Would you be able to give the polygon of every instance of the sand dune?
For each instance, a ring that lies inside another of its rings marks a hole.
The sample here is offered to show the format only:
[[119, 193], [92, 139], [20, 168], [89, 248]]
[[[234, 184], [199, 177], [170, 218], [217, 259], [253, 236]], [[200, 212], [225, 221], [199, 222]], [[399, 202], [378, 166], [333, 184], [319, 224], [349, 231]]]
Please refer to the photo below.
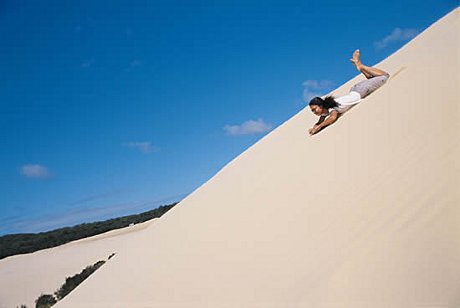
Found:
[[[155, 227], [148, 229], [129, 243], [125, 254], [120, 254], [60, 303], [59, 307], [335, 307], [460, 307], [460, 278], [459, 102], [459, 10], [458, 7], [378, 65], [392, 74], [391, 80], [340, 119], [337, 123], [315, 136], [309, 137], [306, 131], [316, 120], [307, 107], [239, 156], [162, 218]], [[358, 76], [332, 92], [337, 95], [345, 94], [353, 84], [365, 78]]]
[[100, 260], [107, 260], [108, 256], [113, 253], [121, 253], [125, 247], [126, 242], [132, 240], [141, 231], [152, 225], [155, 219], [144, 223], [121, 229], [111, 231], [84, 239], [79, 240], [57, 247], [43, 250], [33, 253], [14, 256], [0, 260], [0, 308], [13, 308], [25, 304], [29, 307], [35, 307], [34, 301], [42, 294], [53, 294], [64, 282], [66, 277], [72, 276], [80, 272], [84, 268]]
[[[157, 223], [126, 243], [126, 248], [56, 306], [61, 307], [281, 307], [460, 307], [460, 272], [459, 107], [459, 10], [458, 7], [378, 65], [392, 74], [391, 80], [351, 110], [336, 123], [313, 137], [308, 136], [307, 129], [317, 120], [307, 108], [301, 111], [239, 156], [164, 216]], [[353, 84], [365, 78], [357, 76], [334, 91], [336, 95], [346, 94]]]

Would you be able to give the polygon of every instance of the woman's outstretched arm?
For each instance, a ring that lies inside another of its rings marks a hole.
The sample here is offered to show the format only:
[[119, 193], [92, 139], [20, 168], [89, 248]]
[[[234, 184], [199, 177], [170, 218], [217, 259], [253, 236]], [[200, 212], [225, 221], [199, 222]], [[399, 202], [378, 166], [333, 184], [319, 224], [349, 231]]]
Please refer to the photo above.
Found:
[[326, 118], [326, 116], [320, 116], [320, 117], [317, 123], [315, 123], [315, 126], [321, 124]]
[[[330, 125], [334, 123], [338, 118], [338, 112], [334, 110], [333, 111], [332, 110], [327, 118], [322, 116], [321, 117], [319, 121], [314, 125], [314, 127], [309, 130], [310, 135], [314, 135], [315, 134], [325, 127]], [[322, 119], [322, 118], [326, 118], [327, 119]]]

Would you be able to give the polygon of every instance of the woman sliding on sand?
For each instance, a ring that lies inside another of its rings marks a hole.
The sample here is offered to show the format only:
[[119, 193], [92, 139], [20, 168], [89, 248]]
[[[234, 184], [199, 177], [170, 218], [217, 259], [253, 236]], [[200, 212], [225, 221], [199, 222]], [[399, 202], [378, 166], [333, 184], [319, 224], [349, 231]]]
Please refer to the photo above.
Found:
[[351, 88], [349, 94], [336, 98], [330, 95], [324, 98], [316, 97], [309, 102], [310, 110], [316, 115], [320, 116], [319, 120], [309, 131], [309, 135], [314, 135], [326, 126], [330, 125], [336, 121], [340, 115], [350, 109], [354, 105], [383, 85], [388, 79], [390, 75], [386, 72], [377, 68], [370, 67], [363, 65], [360, 61], [360, 54], [359, 49], [357, 49], [350, 60], [356, 68], [359, 71], [365, 75], [367, 79], [358, 83]]

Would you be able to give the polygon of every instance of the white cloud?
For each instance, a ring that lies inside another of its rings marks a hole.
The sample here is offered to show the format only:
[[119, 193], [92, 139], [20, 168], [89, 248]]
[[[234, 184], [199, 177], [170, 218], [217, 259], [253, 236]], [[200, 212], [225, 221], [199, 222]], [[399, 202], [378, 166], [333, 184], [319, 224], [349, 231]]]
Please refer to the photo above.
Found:
[[409, 28], [407, 29], [395, 28], [391, 33], [381, 40], [374, 43], [374, 45], [377, 49], [381, 49], [386, 47], [389, 44], [396, 41], [406, 41], [411, 39], [416, 36], [419, 32], [417, 29]]
[[271, 130], [272, 126], [270, 124], [266, 123], [261, 119], [256, 120], [258, 121], [250, 120], [249, 120], [245, 122], [240, 125], [226, 125], [224, 128], [225, 132], [226, 130], [227, 135], [233, 136], [246, 135], [251, 135], [263, 133], [268, 131]]
[[313, 80], [305, 80], [307, 81], [303, 82], [303, 86], [308, 87], [312, 89], [321, 89], [330, 88], [333, 84], [333, 82], [328, 80], [319, 80], [321, 81]]
[[159, 150], [157, 148], [153, 147], [150, 141], [145, 141], [141, 142], [132, 142], [124, 143], [123, 145], [130, 148], [134, 148], [139, 150], [144, 153], [158, 152], [157, 151]]
[[312, 98], [317, 97], [323, 96], [322, 95], [322, 94], [316, 91], [312, 91], [308, 88], [305, 88], [303, 92], [303, 97], [304, 101], [309, 102]]
[[329, 91], [334, 84], [332, 81], [328, 80], [306, 80], [303, 84], [304, 88], [303, 93], [303, 99], [307, 102], [308, 102], [313, 98], [318, 96], [322, 96], [324, 93]]
[[28, 164], [20, 167], [20, 172], [23, 176], [31, 178], [48, 178], [49, 176], [49, 172], [47, 168], [41, 165], [35, 164]]

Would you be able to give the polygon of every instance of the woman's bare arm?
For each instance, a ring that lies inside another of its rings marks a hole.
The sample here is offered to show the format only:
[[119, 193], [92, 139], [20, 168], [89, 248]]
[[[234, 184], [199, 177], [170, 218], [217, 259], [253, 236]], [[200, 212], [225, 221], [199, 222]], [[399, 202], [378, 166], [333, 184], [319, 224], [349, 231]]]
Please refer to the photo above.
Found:
[[318, 125], [318, 129], [322, 129], [324, 127], [328, 126], [332, 124], [337, 121], [338, 116], [338, 112], [334, 110], [332, 111], [331, 111], [328, 117], [320, 123]]
[[333, 111], [332, 110], [327, 118], [325, 117], [327, 116], [321, 116], [319, 121], [310, 129], [309, 130], [310, 135], [314, 135], [315, 134], [325, 127], [332, 124], [337, 120], [338, 116], [338, 112], [334, 110]]
[[322, 123], [326, 118], [326, 116], [320, 116], [320, 117], [317, 123], [314, 124], [317, 125], [318, 125]]

